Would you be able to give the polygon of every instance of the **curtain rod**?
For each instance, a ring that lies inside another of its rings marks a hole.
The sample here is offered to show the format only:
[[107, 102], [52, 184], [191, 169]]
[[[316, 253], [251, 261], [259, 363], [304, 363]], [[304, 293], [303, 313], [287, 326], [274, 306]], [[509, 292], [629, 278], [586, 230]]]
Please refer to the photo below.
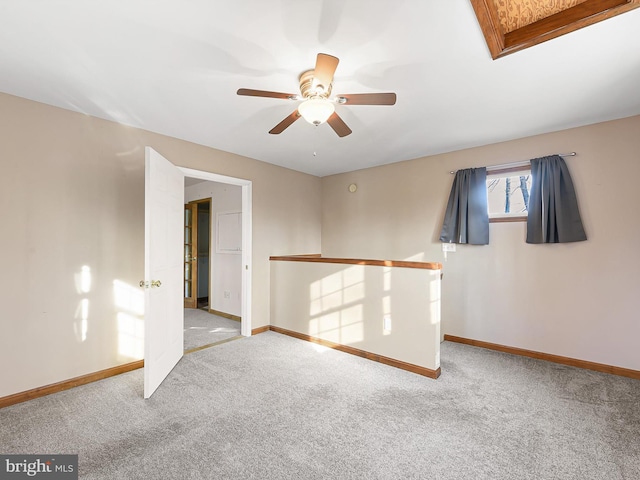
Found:
[[[514, 162], [506, 164], [494, 165], [487, 167], [487, 171], [494, 170], [519, 166], [525, 166], [530, 164], [530, 160], [525, 160], [527, 161]], [[569, 152], [571, 153], [555, 154], [562, 157], [576, 156], [578, 154], [575, 152]], [[454, 174], [458, 171], [450, 171], [449, 174]]]

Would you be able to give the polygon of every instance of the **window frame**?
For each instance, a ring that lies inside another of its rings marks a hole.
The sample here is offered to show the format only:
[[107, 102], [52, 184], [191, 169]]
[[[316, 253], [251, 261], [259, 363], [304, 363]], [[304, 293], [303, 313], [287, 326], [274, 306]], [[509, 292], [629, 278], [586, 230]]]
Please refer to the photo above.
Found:
[[589, 0], [564, 9], [557, 13], [509, 32], [505, 33], [501, 24], [496, 3], [488, 0], [470, 0], [491, 55], [494, 60], [588, 26], [640, 7], [640, 3], [636, 0]]

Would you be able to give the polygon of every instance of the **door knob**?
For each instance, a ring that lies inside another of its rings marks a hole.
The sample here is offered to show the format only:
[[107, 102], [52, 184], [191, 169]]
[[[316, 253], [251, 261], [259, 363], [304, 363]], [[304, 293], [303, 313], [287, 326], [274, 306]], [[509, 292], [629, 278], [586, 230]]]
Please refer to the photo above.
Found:
[[159, 288], [161, 285], [161, 281], [159, 280], [148, 282], [142, 280], [139, 282], [139, 286], [145, 288]]

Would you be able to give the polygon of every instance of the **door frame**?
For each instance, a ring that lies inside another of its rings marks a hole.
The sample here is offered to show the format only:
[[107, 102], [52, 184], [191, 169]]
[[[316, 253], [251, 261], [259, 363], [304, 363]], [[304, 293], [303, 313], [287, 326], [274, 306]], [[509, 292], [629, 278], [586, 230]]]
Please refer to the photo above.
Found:
[[252, 290], [251, 286], [252, 276], [252, 205], [252, 182], [249, 180], [237, 178], [209, 172], [192, 169], [184, 167], [177, 167], [183, 172], [184, 176], [209, 181], [228, 184], [242, 187], [242, 264], [241, 319], [241, 335], [246, 336], [251, 336], [251, 318]]
[[[198, 299], [197, 295], [198, 285], [198, 268], [197, 259], [199, 256], [197, 252], [198, 242], [198, 207], [196, 202], [189, 202], [184, 204], [185, 218], [184, 220], [185, 234], [183, 235], [185, 243], [185, 252], [187, 245], [190, 245], [189, 252], [185, 256], [184, 261], [183, 282], [190, 281], [191, 285], [190, 290], [191, 295], [187, 297], [185, 288], [184, 308], [197, 308]], [[186, 244], [186, 236], [187, 228], [190, 228], [191, 244]], [[186, 264], [190, 262], [189, 279], [186, 278]], [[187, 227], [187, 210], [191, 218], [191, 224]], [[191, 259], [187, 260], [187, 255]]]

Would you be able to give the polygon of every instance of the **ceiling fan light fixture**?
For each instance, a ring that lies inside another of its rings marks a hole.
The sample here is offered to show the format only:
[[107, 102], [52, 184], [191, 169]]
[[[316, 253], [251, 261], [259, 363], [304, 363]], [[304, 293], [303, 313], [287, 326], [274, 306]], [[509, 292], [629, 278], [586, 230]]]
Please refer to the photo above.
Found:
[[308, 122], [316, 126], [326, 122], [329, 117], [335, 112], [335, 105], [329, 100], [321, 98], [311, 98], [301, 103], [298, 107], [298, 111], [303, 118]]
[[317, 126], [326, 122], [340, 138], [349, 135], [353, 132], [336, 112], [336, 104], [352, 106], [361, 105], [394, 105], [396, 101], [396, 94], [391, 92], [385, 93], [366, 93], [346, 94], [336, 97], [331, 97], [335, 72], [339, 61], [338, 57], [318, 52], [315, 68], [304, 71], [298, 78], [300, 94], [296, 94], [243, 88], [237, 90], [237, 95], [280, 99], [301, 102], [296, 109], [270, 130], [269, 134], [278, 135], [302, 117], [309, 123]]

